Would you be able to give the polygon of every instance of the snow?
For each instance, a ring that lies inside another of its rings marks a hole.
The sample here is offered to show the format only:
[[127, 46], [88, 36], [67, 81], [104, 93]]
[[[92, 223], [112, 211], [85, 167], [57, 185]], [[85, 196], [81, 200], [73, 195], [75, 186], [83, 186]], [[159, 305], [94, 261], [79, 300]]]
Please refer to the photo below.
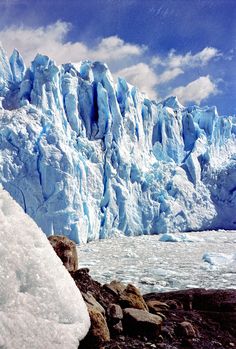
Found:
[[35, 221], [47, 235], [55, 233], [66, 235], [78, 243], [109, 237], [117, 233], [128, 236], [144, 234], [174, 233], [180, 231], [211, 229], [235, 229], [236, 191], [235, 187], [236, 169], [236, 118], [219, 116], [215, 107], [194, 107], [184, 108], [174, 96], [158, 103], [150, 100], [121, 78], [116, 85], [106, 64], [87, 61], [59, 66], [48, 57], [38, 54], [27, 70], [18, 52], [14, 51], [9, 63], [5, 53], [0, 50], [0, 97], [2, 104], [0, 111], [0, 183]]
[[201, 287], [211, 289], [209, 288], [223, 289], [232, 288], [236, 289], [236, 231], [220, 231], [208, 231], [170, 234], [176, 241], [168, 242], [172, 240], [161, 241], [166, 234], [162, 235], [161, 240], [159, 235], [132, 237], [120, 237], [104, 240], [98, 242], [94, 241], [82, 246], [78, 246], [78, 251], [81, 267], [88, 267], [93, 278], [104, 284], [116, 280], [126, 283], [132, 283], [139, 287], [143, 293], [154, 292], [163, 292], [167, 291]]
[[0, 271], [0, 348], [5, 349], [13, 349], [20, 348], [31, 349], [78, 348], [79, 341], [86, 335], [90, 324], [86, 306], [78, 289], [67, 271], [49, 243], [45, 235], [37, 226], [10, 197], [8, 193], [0, 189], [0, 254], [1, 258]]

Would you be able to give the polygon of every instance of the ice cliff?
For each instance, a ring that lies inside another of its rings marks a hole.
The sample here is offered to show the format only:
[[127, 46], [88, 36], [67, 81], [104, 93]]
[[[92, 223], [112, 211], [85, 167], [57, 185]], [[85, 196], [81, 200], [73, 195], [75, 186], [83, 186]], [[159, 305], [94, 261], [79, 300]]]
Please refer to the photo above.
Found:
[[224, 228], [236, 228], [236, 118], [219, 116], [215, 107], [183, 107], [174, 96], [158, 103], [150, 100], [122, 78], [115, 84], [107, 66], [99, 62], [85, 61], [75, 65], [65, 64], [58, 67], [48, 56], [38, 55], [27, 70], [20, 55], [15, 49], [9, 61], [1, 48], [0, 58], [0, 182], [42, 229], [47, 234], [65, 234], [79, 243], [110, 236], [119, 232], [126, 235], [153, 234], [178, 231]]

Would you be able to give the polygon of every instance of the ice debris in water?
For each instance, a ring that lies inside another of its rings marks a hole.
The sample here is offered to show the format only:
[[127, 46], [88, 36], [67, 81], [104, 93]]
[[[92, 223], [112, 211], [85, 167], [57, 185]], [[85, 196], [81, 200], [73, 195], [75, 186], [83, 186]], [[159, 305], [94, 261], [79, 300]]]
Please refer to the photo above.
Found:
[[188, 241], [189, 243], [189, 240], [188, 240], [186, 235], [178, 235], [178, 236], [175, 234], [170, 234], [166, 233], [160, 236], [159, 241], [164, 242], [181, 242]]
[[9, 194], [0, 188], [0, 253], [1, 257], [0, 272], [0, 347], [14, 349], [19, 348], [46, 349], [44, 348], [57, 349], [65, 348], [72, 349], [77, 349], [80, 341], [86, 334], [89, 328], [90, 322], [86, 306], [79, 291], [70, 275], [56, 254], [45, 236], [32, 219], [25, 214], [20, 206], [10, 198]]
[[236, 265], [236, 253], [234, 254], [226, 254], [222, 253], [208, 252], [210, 253], [205, 253], [202, 258], [204, 262], [206, 262], [210, 264], [211, 265], [219, 266], [223, 266], [234, 263], [235, 267]]
[[120, 77], [116, 85], [107, 66], [99, 62], [84, 61], [76, 65], [69, 63], [58, 67], [49, 57], [38, 54], [27, 70], [18, 52], [14, 52], [9, 62], [2, 48], [0, 54], [0, 143], [0, 181], [22, 207], [37, 223], [47, 235], [64, 234], [79, 243], [112, 236], [118, 233], [126, 235], [154, 234], [219, 228], [232, 229], [236, 227], [235, 217], [236, 199], [236, 118], [219, 116], [215, 107], [202, 108], [195, 106], [186, 108], [179, 103], [175, 96], [158, 103], [150, 100]]

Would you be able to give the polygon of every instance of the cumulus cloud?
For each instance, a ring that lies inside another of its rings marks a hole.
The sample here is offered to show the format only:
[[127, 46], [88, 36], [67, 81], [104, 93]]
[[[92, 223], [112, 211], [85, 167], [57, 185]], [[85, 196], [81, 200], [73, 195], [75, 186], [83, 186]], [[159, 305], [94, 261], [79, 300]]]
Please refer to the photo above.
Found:
[[184, 73], [184, 72], [181, 68], [177, 67], [176, 68], [170, 69], [165, 70], [162, 74], [160, 74], [158, 78], [158, 82], [159, 84], [168, 82], [169, 81], [174, 79], [178, 76]]
[[158, 75], [151, 66], [147, 64], [142, 62], [125, 68], [118, 71], [114, 74], [117, 77], [122, 77], [126, 79], [130, 83], [135, 86], [139, 87], [141, 91], [146, 93], [149, 97], [154, 99], [158, 98], [157, 89], [157, 85], [162, 84], [174, 79], [179, 75], [184, 73], [182, 69], [178, 68], [170, 69], [172, 70], [167, 70], [162, 73]]
[[[175, 79], [189, 69], [196, 67], [205, 65], [215, 58], [221, 55], [217, 49], [212, 47], [207, 47], [193, 55], [191, 52], [182, 55], [178, 54], [172, 49], [166, 57], [154, 56], [150, 56], [146, 46], [126, 42], [117, 36], [112, 36], [100, 39], [93, 45], [89, 45], [81, 41], [71, 42], [67, 39], [72, 24], [66, 22], [58, 21], [53, 24], [43, 27], [33, 28], [22, 26], [11, 26], [4, 29], [0, 30], [0, 38], [3, 45], [9, 56], [15, 47], [20, 51], [27, 65], [33, 60], [37, 53], [45, 54], [54, 59], [58, 65], [69, 61], [74, 63], [88, 59], [93, 61], [99, 60], [107, 63], [111, 69], [115, 77], [119, 76], [123, 77], [129, 82], [137, 87], [151, 98], [157, 98], [157, 89], [159, 85], [163, 85]], [[181, 97], [183, 101], [192, 100], [198, 103], [210, 94], [215, 93], [216, 89], [214, 84], [209, 77], [201, 77], [185, 86], [181, 86], [175, 89], [173, 93], [178, 93]]]
[[171, 50], [168, 55], [167, 59], [162, 59], [158, 56], [154, 56], [152, 59], [152, 64], [155, 65], [159, 65], [164, 66], [169, 68], [167, 69], [183, 68], [192, 67], [197, 67], [206, 65], [208, 62], [214, 58], [221, 56], [221, 53], [216, 48], [212, 47], [206, 47], [201, 51], [197, 52], [196, 54], [192, 54], [191, 52], [186, 53], [185, 55], [177, 55], [175, 50]]
[[214, 95], [218, 93], [217, 84], [210, 79], [209, 75], [205, 76], [202, 76], [186, 85], [187, 86], [180, 86], [176, 88], [172, 91], [172, 95], [176, 95], [180, 101], [181, 103], [190, 102], [194, 102], [198, 104], [200, 104], [202, 100], [207, 99], [210, 95]]
[[57, 21], [56, 23], [44, 27], [40, 27], [35, 29], [22, 26], [20, 27], [11, 26], [0, 31], [0, 36], [2, 44], [9, 55], [15, 47], [20, 51], [26, 62], [26, 64], [29, 64], [39, 52], [47, 55], [54, 59], [59, 64], [69, 62], [76, 62], [87, 59], [94, 60], [100, 60], [108, 63], [108, 64], [114, 61], [124, 60], [129, 57], [139, 56], [143, 54], [146, 48], [143, 46], [127, 43], [125, 42], [117, 36], [113, 36], [101, 39], [93, 48], [89, 48], [84, 42], [73, 42], [66, 41], [66, 37], [71, 28], [70, 24], [65, 22]]
[[146, 92], [149, 97], [152, 98], [157, 98], [157, 94], [155, 90], [155, 87], [158, 83], [158, 78], [156, 74], [152, 68], [148, 65], [144, 63], [138, 63], [138, 64], [125, 68], [115, 73], [116, 76], [122, 77], [135, 86], [138, 86], [139, 88], [142, 92]]
[[77, 62], [88, 59], [93, 61], [97, 60], [105, 62], [110, 65], [114, 62], [117, 68], [113, 73], [116, 76], [121, 76], [127, 79], [131, 83], [147, 93], [152, 98], [156, 97], [155, 86], [157, 83], [157, 77], [153, 69], [146, 64], [141, 62], [137, 65], [133, 65], [120, 69], [127, 64], [130, 58], [138, 57], [140, 61], [147, 47], [128, 43], [116, 36], [111, 36], [106, 38], [102, 38], [94, 47], [90, 47], [82, 42], [70, 42], [66, 41], [66, 37], [71, 28], [70, 24], [65, 22], [57, 21], [56, 23], [47, 26], [34, 29], [26, 27], [16, 27], [12, 26], [0, 31], [0, 37], [3, 45], [9, 56], [15, 47], [20, 51], [27, 65], [33, 60], [37, 53], [45, 54], [51, 57], [59, 64], [70, 62]]
[[206, 65], [210, 60], [220, 55], [219, 51], [215, 48], [211, 47], [206, 47], [201, 51], [193, 55], [189, 51], [187, 54], [183, 55], [177, 55], [176, 56], [175, 51], [171, 51], [168, 58], [168, 66], [173, 67], [171, 68], [178, 67], [182, 67], [187, 66], [194, 67]]

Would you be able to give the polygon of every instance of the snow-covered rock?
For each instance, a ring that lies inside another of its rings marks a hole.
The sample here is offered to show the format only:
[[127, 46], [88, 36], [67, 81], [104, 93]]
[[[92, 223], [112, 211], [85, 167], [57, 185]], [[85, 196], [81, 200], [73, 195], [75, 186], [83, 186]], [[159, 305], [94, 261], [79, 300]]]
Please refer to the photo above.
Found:
[[[236, 205], [236, 192], [234, 179], [236, 171], [236, 118], [219, 116], [215, 107], [209, 108], [192, 107], [186, 108], [179, 103], [176, 97], [171, 97], [162, 102], [156, 103], [146, 98], [122, 78], [115, 84], [107, 66], [101, 63], [85, 61], [75, 65], [67, 64], [58, 67], [48, 56], [37, 55], [30, 68], [25, 71], [22, 60], [16, 50], [9, 63], [1, 50], [0, 75], [4, 77], [6, 93], [1, 94], [3, 108], [0, 112], [0, 181], [23, 208], [37, 223], [47, 235], [63, 234], [79, 243], [107, 237], [119, 233], [127, 235], [154, 234], [171, 232], [219, 228], [232, 229], [236, 227], [234, 212]], [[229, 171], [230, 175], [228, 179], [225, 173]]]
[[71, 277], [54, 251], [46, 237], [31, 218], [26, 215], [15, 201], [8, 194], [0, 188], [0, 254], [1, 258], [0, 269], [0, 348], [5, 349], [14, 349], [18, 348], [33, 349], [57, 348], [64, 349], [72, 348], [77, 349], [80, 341], [87, 333], [90, 323], [86, 306], [79, 291]]

